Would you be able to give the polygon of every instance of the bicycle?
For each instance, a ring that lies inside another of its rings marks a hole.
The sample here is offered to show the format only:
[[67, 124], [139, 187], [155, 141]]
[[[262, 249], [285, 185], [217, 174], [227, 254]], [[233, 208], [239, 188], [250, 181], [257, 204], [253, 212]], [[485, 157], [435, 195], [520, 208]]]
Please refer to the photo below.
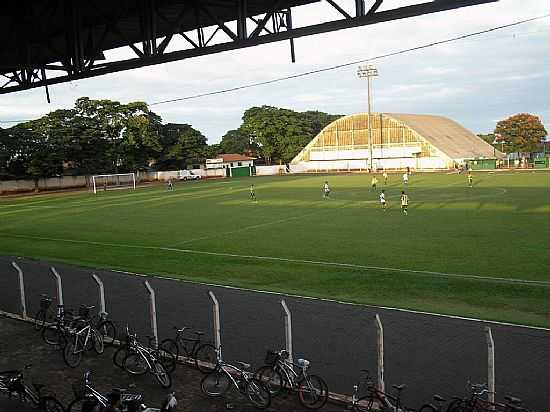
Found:
[[269, 407], [271, 403], [271, 395], [269, 389], [262, 382], [255, 378], [253, 373], [249, 372], [251, 365], [243, 362], [237, 362], [238, 366], [231, 365], [223, 361], [221, 355], [221, 350], [216, 350], [216, 364], [213, 371], [203, 377], [201, 381], [201, 389], [207, 396], [214, 397], [221, 397], [228, 391], [231, 386], [237, 389], [241, 394], [245, 395], [252, 404], [258, 409], [265, 409]]
[[[363, 374], [363, 378], [358, 384], [354, 385], [354, 392], [352, 396], [352, 401], [347, 410], [354, 412], [367, 412], [371, 411], [394, 412], [416, 412], [416, 410], [412, 408], [408, 408], [401, 404], [401, 393], [406, 387], [406, 385], [391, 385], [397, 391], [397, 395], [390, 395], [378, 389], [372, 381], [368, 370], [361, 370], [361, 374]], [[362, 396], [359, 395], [362, 384], [365, 384], [366, 388], [366, 394]]]
[[[447, 400], [439, 395], [435, 394], [437, 395], [432, 396], [435, 403], [427, 403], [421, 406], [418, 412], [443, 412], [444, 408], [443, 407]], [[447, 412], [450, 412], [457, 404], [461, 402], [462, 399], [458, 397], [453, 397], [453, 399], [446, 409]]]
[[[97, 317], [97, 321], [93, 323], [94, 328], [102, 334], [105, 347], [114, 346], [117, 336], [117, 331], [115, 326], [113, 322], [108, 319], [108, 312], [99, 312]], [[96, 319], [94, 316], [94, 322]]]
[[126, 327], [126, 335], [124, 341], [114, 353], [113, 356], [113, 364], [119, 368], [124, 369], [123, 363], [125, 358], [131, 353], [136, 351], [135, 346], [136, 348], [137, 342], [137, 334], [132, 335], [129, 331], [128, 324]]
[[[268, 351], [265, 360], [265, 365], [259, 368], [256, 372], [256, 377], [267, 386], [272, 396], [276, 396], [282, 392], [285, 388], [296, 388], [298, 392], [299, 402], [305, 407], [309, 409], [319, 409], [325, 405], [328, 399], [328, 386], [322, 378], [316, 375], [311, 375], [307, 373], [310, 363], [307, 359], [298, 359], [296, 365], [289, 360], [289, 353], [285, 350], [281, 350], [277, 352]], [[294, 367], [299, 368], [298, 372], [295, 371]]]
[[[55, 394], [43, 394], [42, 392], [45, 385], [32, 383], [32, 386], [28, 386], [24, 381], [23, 370], [11, 370], [9, 371], [0, 372], [0, 392], [7, 393], [10, 398], [17, 396], [20, 403], [29, 403], [35, 408], [48, 412], [65, 412], [65, 408], [60, 401], [56, 399]], [[24, 370], [28, 369], [33, 365], [25, 365]]]
[[[158, 349], [153, 349], [142, 345], [135, 339], [133, 343], [132, 350], [125, 358], [122, 364], [124, 370], [133, 375], [142, 375], [149, 371], [154, 375], [158, 383], [164, 388], [169, 388], [173, 382], [170, 374], [161, 359], [160, 352]], [[173, 358], [173, 362], [175, 363], [175, 358]]]
[[64, 305], [57, 305], [57, 312], [53, 323], [47, 326], [42, 329], [42, 338], [47, 344], [62, 348], [62, 350], [65, 346], [67, 341], [67, 336], [69, 328], [68, 324], [70, 324], [73, 320], [72, 310], [65, 310]]
[[45, 326], [50, 316], [51, 318], [51, 313], [50, 309], [52, 302], [52, 298], [45, 294], [41, 294], [40, 304], [40, 308], [34, 317], [34, 321], [33, 326], [36, 331], [41, 331]]
[[[177, 331], [174, 339], [169, 338], [164, 340], [160, 343], [159, 348], [166, 350], [175, 355], [177, 360], [181, 354], [188, 358], [193, 359], [196, 367], [199, 371], [206, 374], [210, 372], [216, 363], [216, 348], [210, 343], [201, 343], [201, 337], [205, 333], [201, 331], [195, 331], [196, 338], [185, 337], [185, 331], [190, 328], [184, 327], [180, 329], [174, 326], [173, 328]], [[173, 369], [168, 371], [173, 372]]]
[[[72, 385], [75, 398], [67, 407], [67, 412], [95, 411], [99, 408], [106, 408], [108, 400], [106, 396], [100, 393], [91, 386], [91, 371], [85, 371], [83, 382], [76, 382]], [[139, 394], [126, 393], [125, 389], [115, 389], [121, 393], [121, 411], [128, 412], [148, 411], [152, 412], [155, 410], [146, 407], [143, 403], [143, 396]]]
[[102, 354], [104, 351], [103, 337], [99, 332], [92, 327], [89, 317], [89, 311], [95, 306], [90, 306], [88, 307], [81, 307], [79, 313], [80, 316], [74, 319], [73, 326], [68, 332], [69, 336], [63, 352], [63, 358], [66, 364], [73, 368], [77, 367], [80, 364], [84, 351], [93, 349], [98, 354]]
[[496, 411], [509, 412], [525, 412], [528, 410], [521, 406], [521, 399], [510, 396], [505, 396], [505, 403], [491, 402], [483, 397], [489, 393], [488, 388], [486, 384], [470, 384], [470, 396], [461, 400], [448, 411], [451, 412], [492, 412]]

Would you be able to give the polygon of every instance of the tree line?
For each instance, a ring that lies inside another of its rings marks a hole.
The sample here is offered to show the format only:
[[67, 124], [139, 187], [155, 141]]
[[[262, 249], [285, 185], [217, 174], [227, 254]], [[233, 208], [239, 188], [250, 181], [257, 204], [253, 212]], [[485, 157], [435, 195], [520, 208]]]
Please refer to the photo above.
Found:
[[314, 111], [300, 113], [291, 110], [267, 106], [249, 108], [243, 115], [241, 127], [226, 133], [219, 144], [208, 145], [205, 135], [188, 124], [162, 123], [161, 117], [152, 111], [145, 102], [132, 102], [125, 104], [109, 100], [93, 100], [87, 97], [77, 99], [73, 108], [53, 111], [38, 119], [19, 124], [9, 129], [0, 129], [0, 180], [26, 178], [37, 181], [41, 178], [63, 175], [84, 175], [134, 172], [144, 170], [180, 170], [222, 153], [250, 153], [263, 159], [268, 164], [277, 161], [288, 162], [324, 127], [340, 116]]

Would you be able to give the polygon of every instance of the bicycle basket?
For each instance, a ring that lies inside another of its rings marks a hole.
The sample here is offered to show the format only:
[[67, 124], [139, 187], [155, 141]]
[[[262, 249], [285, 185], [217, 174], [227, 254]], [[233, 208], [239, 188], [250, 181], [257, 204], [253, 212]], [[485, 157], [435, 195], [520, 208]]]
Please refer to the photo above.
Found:
[[73, 392], [77, 400], [85, 397], [86, 395], [86, 388], [82, 381], [81, 383], [80, 381], [78, 382], [74, 382], [72, 385]]
[[264, 361], [266, 365], [270, 366], [274, 366], [276, 363], [278, 358], [278, 354], [276, 352], [269, 350], [268, 350]]
[[42, 297], [40, 301], [40, 308], [43, 310], [47, 310], [50, 306], [52, 301], [51, 299], [46, 297]]
[[78, 310], [78, 316], [84, 318], [88, 318], [89, 316], [90, 310], [88, 307], [84, 306], [80, 306]]

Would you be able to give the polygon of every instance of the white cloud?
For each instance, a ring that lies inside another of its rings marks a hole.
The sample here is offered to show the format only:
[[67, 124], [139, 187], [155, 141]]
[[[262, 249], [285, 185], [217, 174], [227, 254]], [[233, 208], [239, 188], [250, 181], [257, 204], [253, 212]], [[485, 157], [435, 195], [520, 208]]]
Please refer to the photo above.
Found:
[[[137, 69], [50, 87], [53, 104], [46, 104], [43, 88], [0, 96], [0, 119], [25, 118], [39, 116], [57, 108], [70, 107], [78, 97], [105, 98], [122, 101], [141, 100], [152, 102], [203, 93], [271, 79], [391, 52], [538, 15], [548, 13], [548, 4], [539, 0], [503, 0], [489, 4], [296, 39], [297, 64], [291, 64], [288, 41]], [[495, 127], [492, 119], [501, 117], [501, 113], [524, 111], [542, 113], [548, 109], [547, 92], [550, 88], [550, 62], [546, 56], [550, 55], [550, 18], [477, 37], [375, 61], [381, 73], [374, 86], [375, 107], [382, 111], [439, 113], [454, 118], [474, 131], [490, 130]], [[238, 127], [244, 110], [255, 105], [269, 104], [300, 110], [321, 110], [344, 114], [364, 110], [366, 103], [366, 84], [355, 77], [355, 66], [284, 82], [200, 99], [153, 106], [165, 121], [189, 123], [203, 132], [211, 142], [217, 141], [227, 130]], [[324, 2], [295, 9], [294, 20], [296, 26], [325, 20], [339, 15], [329, 4]], [[388, 8], [420, 2], [416, 0], [387, 0], [382, 4]], [[120, 57], [132, 54], [124, 50], [113, 50], [108, 55]], [[342, 2], [348, 11], [352, 11], [354, 1]], [[179, 39], [170, 47], [183, 46], [184, 41]]]

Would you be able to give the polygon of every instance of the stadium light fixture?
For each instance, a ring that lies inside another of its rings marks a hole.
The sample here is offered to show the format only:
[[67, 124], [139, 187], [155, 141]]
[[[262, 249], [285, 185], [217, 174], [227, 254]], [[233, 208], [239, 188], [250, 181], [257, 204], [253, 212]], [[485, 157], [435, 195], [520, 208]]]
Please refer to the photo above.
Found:
[[378, 76], [378, 69], [372, 64], [370, 63], [365, 65], [361, 65], [358, 67], [357, 74], [360, 79], [366, 78], [368, 82], [368, 135], [369, 157], [369, 169], [372, 170], [373, 168], [373, 161], [372, 138], [371, 116], [372, 96], [371, 90], [372, 88], [372, 78]]

